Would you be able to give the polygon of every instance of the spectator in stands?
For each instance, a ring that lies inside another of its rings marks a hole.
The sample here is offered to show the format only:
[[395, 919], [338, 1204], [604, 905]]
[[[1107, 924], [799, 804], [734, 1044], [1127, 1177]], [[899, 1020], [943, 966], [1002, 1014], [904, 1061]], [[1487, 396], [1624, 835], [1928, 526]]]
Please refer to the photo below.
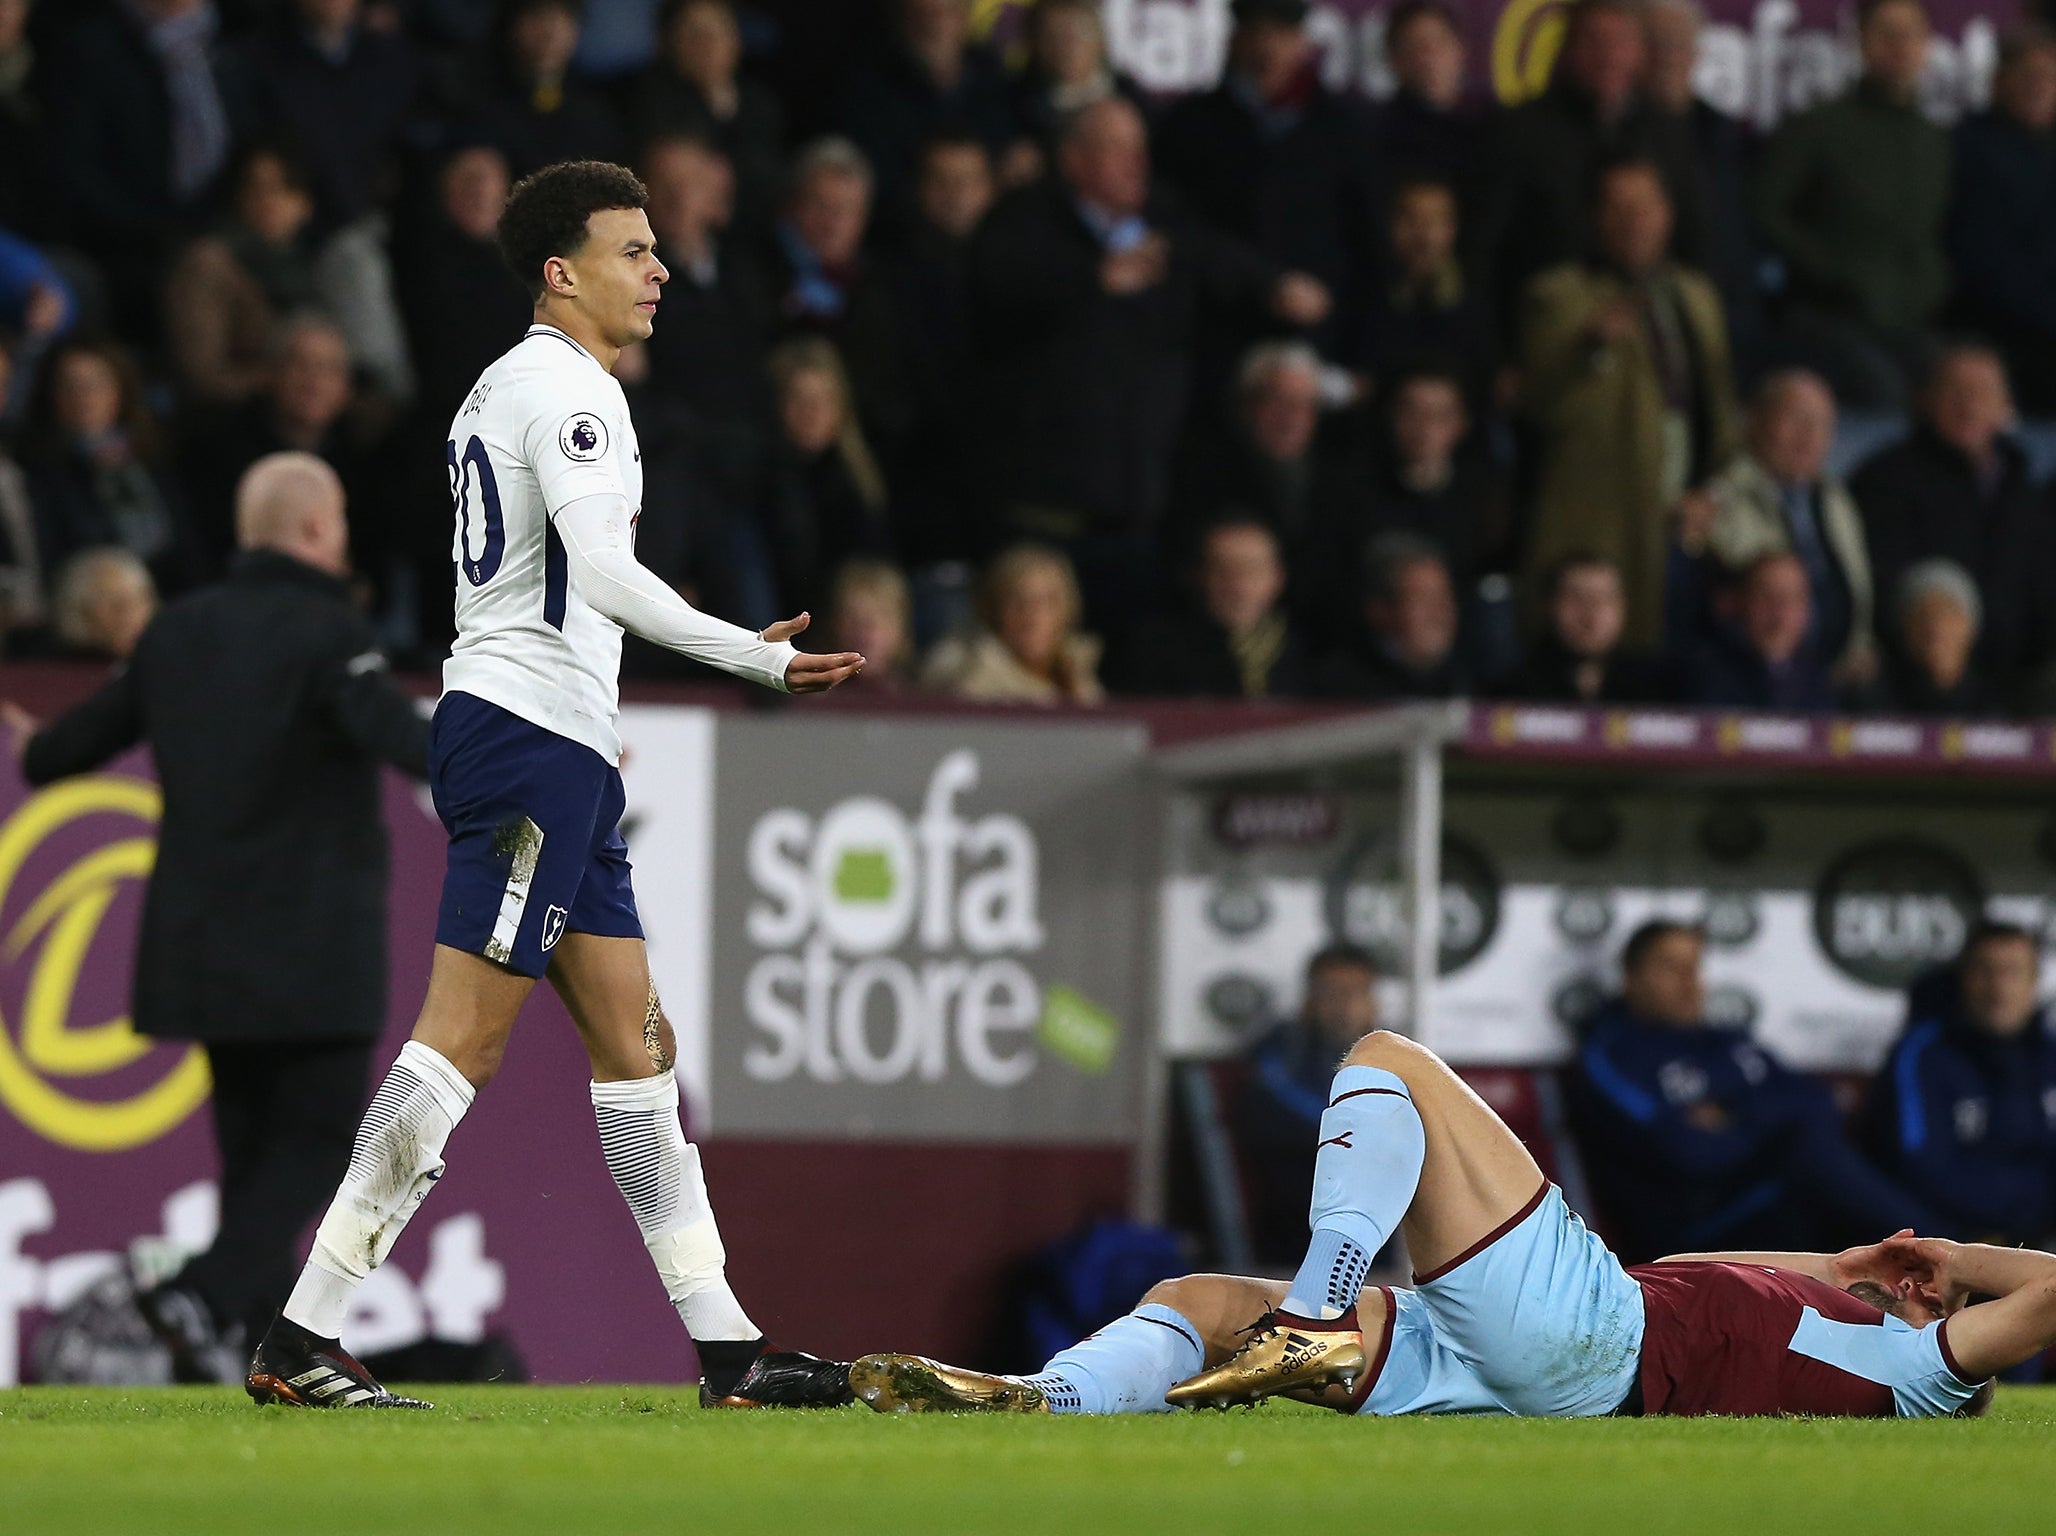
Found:
[[[44, 563], [27, 478], [6, 442], [0, 442], [0, 657], [10, 648], [10, 637], [41, 625], [44, 613]], [[9, 393], [12, 356], [0, 345], [0, 400]]]
[[863, 671], [850, 680], [868, 694], [901, 692], [910, 684], [914, 658], [911, 594], [908, 581], [900, 568], [888, 561], [860, 558], [845, 562], [835, 575], [826, 634], [836, 646], [857, 651], [866, 658]]
[[1366, 951], [1346, 943], [1332, 943], [1317, 951], [1307, 962], [1304, 993], [1298, 1016], [1278, 1025], [1254, 1044], [1247, 1055], [1249, 1074], [1237, 1103], [1234, 1124], [1240, 1164], [1249, 1184], [1247, 1205], [1255, 1258], [1262, 1264], [1290, 1264], [1306, 1245], [1304, 1211], [1310, 1203], [1315, 1149], [1336, 1063], [1365, 1035], [1379, 1028], [1376, 963]]
[[215, 234], [193, 241], [173, 270], [166, 290], [166, 332], [179, 377], [191, 403], [202, 408], [232, 407], [264, 389], [273, 363], [277, 328], [284, 316], [316, 306], [319, 295], [312, 224], [316, 207], [305, 166], [278, 144], [259, 142], [244, 150], [233, 177], [233, 214]]
[[1214, 90], [1187, 96], [1170, 108], [1155, 139], [1158, 173], [1210, 225], [1251, 245], [1279, 267], [1307, 272], [1323, 283], [1346, 314], [1358, 288], [1358, 274], [1373, 268], [1380, 243], [1374, 212], [1373, 160], [1361, 112], [1325, 87], [1306, 28], [1307, 0], [1232, 0], [1233, 21], [1225, 73]]
[[90, 547], [73, 556], [57, 577], [51, 606], [55, 636], [66, 656], [126, 662], [158, 608], [158, 595], [148, 567], [133, 552], [119, 545]]
[[1932, 559], [1911, 565], [1900, 578], [1895, 605], [1897, 638], [1887, 655], [1878, 707], [1900, 713], [1924, 716], [1979, 717], [2003, 712], [2004, 700], [1973, 667], [1976, 645], [1982, 621], [1982, 598], [1970, 573], [1950, 560]]
[[[996, 164], [1003, 164], [1019, 137], [1009, 101], [1007, 82], [998, 58], [987, 48], [970, 42], [970, 0], [893, 0], [893, 36], [874, 58], [859, 65], [849, 78], [840, 122], [871, 161], [886, 209], [896, 219], [910, 200], [920, 146], [943, 129], [969, 130], [983, 142]], [[1020, 161], [1023, 174], [1032, 169], [1032, 158]]]
[[1573, 1108], [1595, 1195], [1613, 1230], [1613, 1247], [1630, 1263], [1687, 1251], [1832, 1247], [1900, 1229], [1932, 1230], [1932, 1216], [1920, 1201], [1874, 1170], [1849, 1144], [1826, 1086], [1787, 1069], [1739, 1030], [1710, 1024], [1703, 976], [1704, 940], [1698, 928], [1661, 918], [1635, 929], [1621, 954], [1622, 991], [1590, 1021], [1571, 1074]]
[[1266, 518], [1224, 516], [1205, 529], [1198, 546], [1197, 600], [1189, 612], [1152, 621], [1132, 638], [1113, 681], [1118, 691], [1145, 695], [1231, 699], [1293, 698], [1312, 692], [1313, 661], [1284, 604], [1287, 575], [1276, 532]]
[[864, 248], [874, 209], [872, 167], [863, 152], [847, 139], [832, 137], [812, 141], [795, 158], [790, 194], [778, 228], [771, 281], [785, 329], [822, 335], [834, 343], [847, 368], [867, 431], [895, 446], [912, 423], [898, 350], [898, 328], [890, 294]]
[[1798, 556], [1787, 551], [1760, 554], [1737, 578], [1729, 598], [1733, 619], [1719, 627], [1690, 660], [1688, 686], [1692, 702], [1710, 706], [1806, 713], [1833, 711], [1837, 702], [1835, 689], [1814, 649], [1815, 622], [1808, 573]]
[[1536, 702], [1589, 705], [1654, 703], [1663, 700], [1669, 691], [1663, 667], [1652, 659], [1622, 649], [1628, 604], [1619, 569], [1602, 558], [1574, 553], [1563, 558], [1550, 575], [1545, 592], [1546, 629], [1521, 666], [1498, 690], [1513, 698]]
[[293, 144], [309, 166], [320, 228], [330, 234], [388, 205], [394, 193], [403, 134], [411, 126], [420, 82], [418, 65], [409, 40], [399, 29], [366, 25], [361, 0], [294, 0], [250, 50], [255, 113], [270, 132]]
[[1579, 0], [1572, 6], [1549, 88], [1543, 95], [1506, 113], [1490, 151], [1492, 182], [1481, 242], [1491, 293], [1510, 319], [1527, 278], [1540, 271], [1587, 255], [1594, 242], [1592, 188], [1606, 166], [1629, 158], [1651, 166], [1674, 211], [1677, 250], [1682, 260], [1697, 265], [1709, 241], [1704, 190], [1688, 125], [1654, 108], [1647, 96], [1647, 49], [1641, 0]]
[[1704, 521], [1712, 510], [1700, 492], [1737, 447], [1737, 416], [1724, 322], [1716, 290], [1700, 272], [1678, 264], [1671, 255], [1672, 205], [1657, 163], [1631, 158], [1608, 166], [1597, 184], [1598, 258], [1552, 269], [1536, 279], [1525, 300], [1523, 405], [1538, 441], [1537, 488], [1527, 543], [1528, 569], [1537, 576], [1574, 550], [1597, 553], [1622, 569], [1630, 598], [1629, 644], [1651, 651], [1663, 644], [1667, 575], [1676, 552], [1675, 527]]
[[500, 16], [497, 71], [483, 87], [473, 112], [472, 134], [501, 150], [517, 180], [548, 164], [571, 158], [623, 159], [626, 147], [625, 128], [607, 99], [569, 72], [579, 41], [583, 0], [508, 0]]
[[1404, 531], [1436, 547], [1460, 589], [1468, 590], [1478, 575], [1503, 568], [1510, 534], [1506, 486], [1498, 469], [1481, 456], [1466, 452], [1472, 430], [1462, 379], [1455, 371], [1428, 365], [1386, 380], [1386, 431], [1365, 505], [1364, 531], [1369, 537]]
[[37, 49], [28, 36], [33, 0], [0, 0], [0, 225], [34, 239], [49, 239], [63, 233], [65, 193], [53, 173], [48, 123], [49, 114]]
[[1969, 935], [1956, 966], [1955, 996], [1939, 1011], [1909, 1011], [1908, 1027], [1877, 1074], [1869, 1111], [1886, 1167], [1943, 1217], [1937, 1235], [2009, 1246], [2045, 1246], [2056, 1233], [2056, 1038], [2039, 995], [2040, 943], [2033, 933], [2009, 923], [1983, 922]]
[[2000, 689], [2011, 692], [2032, 686], [2051, 655], [2053, 615], [2049, 599], [2052, 560], [2047, 496], [2031, 482], [2025, 454], [2010, 435], [2015, 418], [2003, 363], [1995, 351], [1983, 345], [1957, 344], [1940, 355], [1919, 397], [1917, 424], [1908, 437], [1871, 458], [1850, 479], [1864, 521], [1875, 588], [1894, 592], [1908, 567], [1937, 556], [1953, 561], [1976, 576], [1984, 606], [1977, 667]]
[[174, 590], [198, 576], [196, 554], [179, 485], [161, 458], [159, 427], [149, 408], [135, 364], [126, 351], [111, 343], [75, 339], [57, 348], [42, 373], [27, 435], [30, 495], [38, 517], [38, 544], [47, 568], [57, 568], [83, 548], [118, 544], [149, 564], [161, 584]]
[[767, 279], [746, 240], [733, 238], [736, 179], [729, 159], [704, 138], [666, 136], [647, 145], [641, 170], [648, 189], [648, 215], [670, 275], [647, 351], [652, 389], [689, 407], [702, 422], [759, 423], [770, 416], [764, 364], [772, 328], [772, 301]]
[[2012, 29], [2002, 38], [1990, 109], [1966, 120], [1956, 129], [1947, 243], [1963, 323], [2000, 343], [2022, 405], [2032, 414], [2056, 412], [2056, 287], [2047, 278], [2056, 268], [2056, 33], [2039, 24]]
[[1017, 129], [1036, 148], [1044, 171], [1053, 160], [1069, 119], [1085, 106], [1118, 95], [1143, 108], [1145, 99], [1135, 83], [1112, 66], [1107, 53], [1105, 30], [1098, 0], [1039, 0], [1028, 15], [1028, 60], [1013, 87], [1012, 104]]
[[1350, 640], [1322, 663], [1317, 681], [1318, 691], [1327, 697], [1364, 701], [1454, 697], [1469, 691], [1469, 678], [1458, 651], [1459, 607], [1448, 567], [1435, 547], [1409, 534], [1397, 533], [1374, 539], [1362, 558], [1366, 580], [1359, 627]]
[[1017, 544], [999, 554], [988, 569], [978, 602], [978, 627], [970, 633], [947, 637], [935, 647], [923, 669], [924, 686], [961, 699], [986, 702], [1095, 705], [1104, 699], [1098, 675], [1099, 641], [1082, 631], [1082, 604], [1074, 570], [1065, 555], [1047, 546]]
[[[396, 253], [411, 342], [418, 362], [421, 405], [438, 439], [482, 371], [519, 337], [534, 309], [524, 288], [499, 257], [495, 231], [509, 193], [510, 175], [504, 156], [489, 144], [472, 144], [456, 148], [440, 166], [435, 210], [426, 217], [408, 221]], [[660, 231], [673, 276], [664, 293], [665, 305], [685, 305], [680, 291], [690, 292], [686, 263], [677, 259]]]
[[171, 242], [197, 224], [230, 157], [244, 93], [237, 66], [216, 41], [217, 17], [210, 0], [135, 0], [85, 11], [64, 33], [44, 87], [51, 109], [48, 142], [57, 159], [57, 178], [69, 197], [74, 237], [103, 266], [123, 329], [139, 337], [153, 336], [164, 261]]
[[1925, 117], [1916, 98], [1931, 38], [1922, 0], [1867, 0], [1858, 8], [1862, 77], [1842, 96], [1785, 119], [1766, 145], [1757, 173], [1755, 206], [1765, 240], [1786, 268], [1788, 288], [1781, 318], [1784, 349], [1826, 376], [1839, 398], [1856, 408], [1898, 410], [1907, 404], [1926, 335], [1949, 289], [1942, 229], [1948, 201], [1950, 147], [1946, 132]]
[[1814, 654], [1830, 664], [1835, 680], [1846, 687], [1869, 684], [1877, 675], [1871, 579], [1862, 520], [1847, 487], [1825, 467], [1835, 438], [1835, 402], [1823, 379], [1803, 370], [1787, 370], [1767, 377], [1757, 391], [1748, 419], [1746, 447], [1707, 488], [1715, 509], [1707, 544], [1716, 561], [1732, 577], [1768, 553], [1796, 554], [1807, 573], [1814, 627], [1810, 645]]
[[1749, 198], [1749, 134], [1743, 123], [1703, 100], [1694, 89], [1700, 38], [1706, 19], [1698, 0], [1651, 0], [1644, 15], [1648, 50], [1648, 94], [1652, 111], [1674, 121], [1688, 131], [1704, 190], [1708, 222], [1703, 267], [1721, 292], [1739, 371], [1747, 378], [1761, 341], [1763, 327], [1758, 250], [1754, 239]]
[[833, 345], [818, 337], [797, 337], [778, 346], [769, 360], [779, 426], [759, 494], [758, 522], [776, 565], [781, 605], [793, 611], [827, 612], [833, 572], [852, 556], [890, 557], [895, 543], [886, 483], [856, 412], [850, 382]]
[[1110, 618], [1146, 609], [1156, 595], [1155, 532], [1170, 486], [1173, 452], [1185, 416], [1195, 331], [1203, 301], [1265, 308], [1294, 325], [1324, 319], [1329, 295], [1311, 276], [1280, 273], [1254, 252], [1187, 219], [1151, 191], [1147, 132], [1136, 107], [1112, 97], [1080, 110], [1072, 119], [1059, 153], [1058, 177], [1017, 191], [997, 203], [973, 240], [971, 285], [974, 340], [981, 361], [989, 495], [1007, 532], [1059, 539], [1078, 564], [1089, 614]]
[[665, 0], [659, 15], [659, 44], [656, 59], [633, 83], [629, 95], [631, 123], [646, 155], [655, 140], [681, 138], [701, 141], [721, 154], [733, 170], [738, 228], [753, 235], [763, 229], [772, 217], [784, 174], [784, 110], [771, 90], [742, 74], [743, 44], [732, 0]]
[[1438, 181], [1456, 190], [1468, 205], [1483, 173], [1481, 119], [1465, 102], [1466, 45], [1458, 17], [1444, 0], [1402, 0], [1387, 13], [1385, 37], [1386, 58], [1394, 79], [1394, 93], [1374, 112], [1372, 138], [1388, 186], [1416, 180]]
[[902, 371], [911, 420], [910, 437], [898, 452], [894, 471], [907, 543], [902, 554], [916, 564], [972, 555], [975, 533], [964, 516], [977, 480], [970, 446], [978, 402], [964, 388], [972, 373], [970, 278], [972, 240], [996, 193], [995, 173], [983, 143], [967, 133], [952, 133], [933, 139], [922, 148], [913, 223], [894, 249], [881, 258], [881, 278], [889, 296], [896, 333], [892, 352]]
[[1361, 356], [1374, 390], [1387, 390], [1404, 371], [1432, 362], [1457, 370], [1473, 411], [1484, 409], [1491, 398], [1490, 373], [1494, 349], [1490, 323], [1459, 258], [1459, 199], [1454, 183], [1440, 180], [1403, 181], [1390, 196], [1388, 238], [1382, 279], [1364, 299]]
[[0, 379], [0, 427], [13, 428], [22, 417], [48, 349], [63, 336], [76, 329], [80, 306], [68, 283], [46, 252], [6, 231], [0, 229], [0, 335], [12, 340], [4, 379]]

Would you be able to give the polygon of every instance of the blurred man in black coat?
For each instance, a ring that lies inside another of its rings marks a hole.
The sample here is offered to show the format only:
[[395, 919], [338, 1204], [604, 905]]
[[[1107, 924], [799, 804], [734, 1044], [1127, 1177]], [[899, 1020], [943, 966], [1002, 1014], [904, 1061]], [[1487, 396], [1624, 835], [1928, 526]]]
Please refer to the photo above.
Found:
[[222, 1168], [220, 1228], [212, 1248], [138, 1302], [170, 1349], [181, 1380], [237, 1380], [243, 1373], [236, 1332], [281, 1306], [296, 1273], [294, 1243], [345, 1171], [365, 1093], [371, 1048], [386, 1019], [386, 849], [378, 768], [386, 762], [425, 777], [428, 724], [391, 680], [367, 622], [345, 601], [348, 537], [341, 481], [312, 454], [280, 453], [257, 462], [238, 486], [236, 513], [241, 554], [228, 580], [173, 603], [149, 626], [128, 665], [97, 693], [25, 741], [22, 772], [34, 786], [92, 769], [142, 741], [152, 746], [165, 801], [156, 864], [149, 883], [134, 974], [133, 1026], [143, 1035], [203, 1042], [214, 1079], [213, 1113]]

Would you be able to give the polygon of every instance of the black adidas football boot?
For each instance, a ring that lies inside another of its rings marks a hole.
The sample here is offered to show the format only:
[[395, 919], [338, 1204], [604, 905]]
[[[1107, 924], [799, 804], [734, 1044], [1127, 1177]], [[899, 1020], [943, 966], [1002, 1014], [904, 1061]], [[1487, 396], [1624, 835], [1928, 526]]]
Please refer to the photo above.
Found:
[[432, 1403], [391, 1394], [335, 1340], [319, 1338], [280, 1315], [269, 1328], [251, 1360], [244, 1386], [258, 1404], [276, 1403], [315, 1408], [392, 1408], [431, 1409]]
[[703, 1380], [700, 1389], [701, 1408], [838, 1408], [854, 1402], [848, 1363], [821, 1359], [802, 1352], [777, 1350], [765, 1346], [728, 1393], [720, 1393]]

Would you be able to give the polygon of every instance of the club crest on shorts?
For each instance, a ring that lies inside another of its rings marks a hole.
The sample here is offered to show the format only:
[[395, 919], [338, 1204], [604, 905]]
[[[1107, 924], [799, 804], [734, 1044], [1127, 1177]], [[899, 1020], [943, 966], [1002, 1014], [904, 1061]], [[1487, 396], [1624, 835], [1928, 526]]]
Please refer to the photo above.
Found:
[[563, 906], [552, 904], [547, 908], [543, 922], [541, 938], [541, 949], [546, 952], [552, 949], [563, 935], [568, 919], [568, 912]]
[[560, 429], [559, 438], [560, 450], [570, 459], [582, 462], [599, 460], [606, 452], [608, 447], [608, 434], [604, 421], [590, 413], [576, 413], [566, 419]]

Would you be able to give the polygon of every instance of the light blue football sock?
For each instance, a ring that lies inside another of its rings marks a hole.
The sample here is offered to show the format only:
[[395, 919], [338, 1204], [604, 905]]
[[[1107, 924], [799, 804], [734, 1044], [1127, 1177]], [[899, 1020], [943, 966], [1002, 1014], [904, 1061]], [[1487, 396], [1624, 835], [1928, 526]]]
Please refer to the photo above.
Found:
[[1052, 1358], [1041, 1372], [1024, 1378], [1044, 1391], [1054, 1413], [1106, 1414], [1171, 1412], [1164, 1398], [1171, 1387], [1200, 1371], [1205, 1359], [1198, 1329], [1176, 1309], [1148, 1303]]
[[1328, 1106], [1321, 1119], [1310, 1218], [1312, 1233], [1308, 1250], [1283, 1305], [1283, 1310], [1317, 1321], [1333, 1320], [1354, 1304], [1376, 1254], [1390, 1238], [1415, 1197], [1425, 1151], [1424, 1129], [1403, 1080], [1391, 1072], [1367, 1066], [1344, 1066], [1333, 1079]]

